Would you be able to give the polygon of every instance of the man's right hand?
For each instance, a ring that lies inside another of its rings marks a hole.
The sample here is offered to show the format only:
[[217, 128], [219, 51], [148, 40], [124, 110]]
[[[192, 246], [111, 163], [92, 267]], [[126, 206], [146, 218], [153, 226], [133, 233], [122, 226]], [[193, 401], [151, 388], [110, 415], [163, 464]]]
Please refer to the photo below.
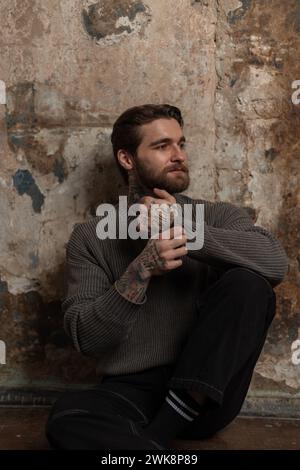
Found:
[[[171, 227], [170, 232], [161, 232], [158, 239], [150, 238], [142, 252], [133, 260], [120, 278], [115, 281], [115, 286], [119, 293], [128, 300], [134, 303], [141, 303], [145, 297], [146, 292], [150, 279], [154, 275], [161, 275], [179, 267], [182, 265], [182, 257], [187, 254], [187, 250], [186, 246], [187, 238], [184, 234], [184, 230], [181, 226]], [[167, 233], [168, 238], [162, 239], [164, 233]]]
[[161, 232], [158, 239], [150, 238], [146, 246], [138, 257], [141, 264], [142, 264], [145, 275], [150, 277], [154, 275], [162, 275], [181, 266], [183, 262], [181, 258], [187, 254], [186, 244], [187, 240], [183, 227], [179, 226], [176, 226], [169, 229], [169, 238], [163, 238], [163, 234], [168, 232]]

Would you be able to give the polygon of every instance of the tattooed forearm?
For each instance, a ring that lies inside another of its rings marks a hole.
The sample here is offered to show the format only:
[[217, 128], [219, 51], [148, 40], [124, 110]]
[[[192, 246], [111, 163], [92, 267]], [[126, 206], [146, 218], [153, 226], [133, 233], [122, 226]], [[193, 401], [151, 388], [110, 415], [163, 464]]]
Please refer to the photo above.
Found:
[[141, 253], [138, 257], [140, 262], [143, 266], [144, 269], [146, 273], [150, 273], [150, 276], [154, 273], [155, 269], [164, 267], [164, 261], [160, 256], [157, 250], [156, 245], [156, 240], [152, 239], [151, 238], [148, 242], [146, 247]]
[[119, 293], [128, 300], [135, 303], [141, 303], [144, 299], [147, 288], [151, 277], [157, 267], [162, 267], [164, 263], [160, 257], [156, 249], [155, 240], [150, 239], [145, 248], [141, 253], [128, 267], [120, 279], [115, 282], [115, 286]]
[[[176, 214], [176, 208], [171, 210], [169, 207], [163, 208], [162, 206], [158, 214], [151, 219], [151, 210], [148, 210], [148, 214], [141, 216], [140, 222], [142, 231], [147, 230], [149, 239], [147, 245], [137, 258], [131, 263], [121, 277], [115, 283], [115, 287], [121, 296], [134, 303], [143, 303], [150, 279], [152, 275], [158, 275], [166, 271], [166, 265], [164, 259], [160, 256], [156, 246], [157, 239], [150, 238], [152, 234], [151, 227], [154, 233], [161, 232], [165, 222], [170, 229], [174, 224], [174, 209]], [[128, 194], [129, 204], [139, 203], [144, 196], [150, 196], [156, 201], [156, 197], [150, 189], [142, 186], [133, 173], [129, 171], [129, 192]]]

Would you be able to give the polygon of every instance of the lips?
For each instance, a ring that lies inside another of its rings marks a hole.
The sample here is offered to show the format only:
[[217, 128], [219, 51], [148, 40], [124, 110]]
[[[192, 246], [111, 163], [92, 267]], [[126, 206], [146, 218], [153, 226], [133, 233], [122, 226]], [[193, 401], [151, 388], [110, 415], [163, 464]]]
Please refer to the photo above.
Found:
[[183, 170], [171, 170], [173, 171], [169, 171], [169, 173], [172, 173], [176, 175], [181, 175], [185, 174], [185, 171]]
[[179, 168], [168, 171], [170, 172], [185, 172], [186, 170], [182, 168], [177, 169]]

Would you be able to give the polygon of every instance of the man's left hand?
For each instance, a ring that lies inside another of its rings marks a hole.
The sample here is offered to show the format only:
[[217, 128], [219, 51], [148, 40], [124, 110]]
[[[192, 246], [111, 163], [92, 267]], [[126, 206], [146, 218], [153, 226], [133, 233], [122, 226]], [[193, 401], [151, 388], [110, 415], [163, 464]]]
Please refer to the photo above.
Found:
[[[143, 204], [147, 207], [148, 215], [148, 220], [144, 220], [141, 226], [142, 229], [146, 229], [146, 224], [147, 226], [149, 235], [151, 232], [151, 206], [154, 204], [163, 205], [161, 204], [166, 204], [170, 206], [177, 203], [175, 197], [170, 194], [164, 189], [154, 188], [153, 191], [158, 197], [146, 196], [142, 197], [139, 201], [139, 203]], [[162, 229], [163, 217], [161, 210], [159, 213], [159, 220], [155, 220], [155, 227], [153, 227], [154, 233], [161, 232]], [[172, 210], [170, 213], [170, 227], [174, 226], [173, 225], [174, 219], [174, 214]], [[167, 215], [169, 218], [169, 214], [165, 214], [165, 218]]]

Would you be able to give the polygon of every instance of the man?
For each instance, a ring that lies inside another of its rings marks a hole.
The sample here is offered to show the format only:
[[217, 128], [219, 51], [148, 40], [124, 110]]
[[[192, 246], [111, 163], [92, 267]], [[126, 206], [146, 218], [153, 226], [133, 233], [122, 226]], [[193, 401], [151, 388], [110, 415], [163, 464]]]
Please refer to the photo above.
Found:
[[97, 374], [103, 378], [92, 389], [63, 394], [52, 408], [47, 425], [47, 436], [52, 447], [62, 449], [167, 449], [174, 438], [199, 439], [211, 436], [231, 422], [238, 414], [246, 396], [254, 368], [264, 344], [269, 326], [275, 314], [275, 296], [273, 288], [283, 280], [288, 265], [284, 249], [270, 232], [253, 224], [246, 211], [228, 203], [196, 200], [180, 194], [189, 187], [189, 174], [181, 111], [172, 105], [149, 105], [129, 108], [115, 122], [111, 138], [115, 158], [128, 185], [129, 205], [143, 202], [150, 211], [152, 204], [193, 204], [204, 204], [204, 243], [201, 249], [187, 249], [187, 237], [182, 227], [174, 224], [170, 230], [170, 238], [163, 238], [161, 233], [149, 239], [99, 239], [96, 234], [99, 217], [75, 226], [67, 247], [68, 289], [63, 305], [65, 328], [79, 353], [98, 358]]

